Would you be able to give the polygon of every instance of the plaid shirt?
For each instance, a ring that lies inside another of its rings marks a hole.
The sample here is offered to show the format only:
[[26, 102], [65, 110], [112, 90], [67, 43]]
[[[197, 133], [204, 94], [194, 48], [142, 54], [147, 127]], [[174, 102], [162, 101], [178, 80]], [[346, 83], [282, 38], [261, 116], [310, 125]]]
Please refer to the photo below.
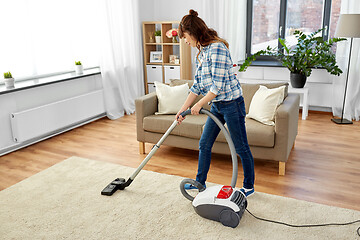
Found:
[[209, 45], [203, 48], [199, 56], [200, 64], [196, 57], [196, 65], [197, 69], [195, 75], [195, 80], [193, 85], [190, 90], [192, 92], [197, 95], [203, 94], [204, 96], [210, 91], [216, 95], [218, 95], [211, 102], [224, 101], [230, 101], [239, 98], [242, 94], [242, 90], [240, 84], [235, 75], [231, 58], [230, 53], [227, 47], [221, 42], [217, 42]]

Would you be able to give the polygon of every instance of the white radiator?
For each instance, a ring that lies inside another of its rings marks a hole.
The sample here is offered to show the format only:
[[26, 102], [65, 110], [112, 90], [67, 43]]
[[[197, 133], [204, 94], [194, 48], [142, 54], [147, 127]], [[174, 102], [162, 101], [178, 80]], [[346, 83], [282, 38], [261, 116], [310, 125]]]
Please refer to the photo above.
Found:
[[105, 112], [103, 96], [103, 90], [99, 90], [93, 92], [68, 99], [25, 110], [20, 112], [15, 112], [10, 114], [13, 139], [16, 142], [22, 142], [45, 135], [94, 117]]

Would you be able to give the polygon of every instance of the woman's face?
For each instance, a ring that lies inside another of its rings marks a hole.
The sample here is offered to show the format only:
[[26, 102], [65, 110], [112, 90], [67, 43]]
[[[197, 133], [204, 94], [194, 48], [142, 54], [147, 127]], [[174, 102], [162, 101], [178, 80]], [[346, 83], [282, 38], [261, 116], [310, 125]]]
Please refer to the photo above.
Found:
[[185, 41], [188, 45], [192, 47], [196, 47], [196, 45], [197, 41], [189, 34], [190, 33], [184, 32], [184, 35]]

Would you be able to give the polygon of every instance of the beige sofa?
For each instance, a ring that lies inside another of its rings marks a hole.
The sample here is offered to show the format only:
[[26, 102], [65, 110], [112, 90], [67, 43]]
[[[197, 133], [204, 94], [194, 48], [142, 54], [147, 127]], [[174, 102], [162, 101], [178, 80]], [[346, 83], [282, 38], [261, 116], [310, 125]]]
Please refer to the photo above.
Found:
[[[299, 107], [299, 95], [295, 94], [287, 93], [287, 83], [270, 83], [262, 84], [269, 88], [273, 88], [286, 85], [285, 92], [285, 98], [282, 104], [277, 108], [275, 116], [275, 126], [268, 126], [252, 119], [246, 118], [246, 125], [248, 140], [252, 153], [255, 159], [267, 159], [279, 162], [279, 175], [285, 175], [285, 164], [294, 145], [298, 127]], [[137, 98], [135, 102], [136, 108], [136, 119], [137, 137], [141, 154], [145, 154], [145, 143], [157, 143], [161, 137], [169, 127], [174, 120], [175, 115], [155, 115], [158, 107], [158, 100], [155, 92]], [[206, 115], [201, 114], [199, 115], [188, 115], [181, 125], [178, 125], [162, 144], [170, 146], [195, 150], [198, 150], [198, 143], [202, 133], [203, 127], [207, 119]], [[247, 113], [253, 96], [259, 87], [259, 84], [242, 84], [243, 94]], [[226, 141], [224, 135], [220, 133], [213, 147], [213, 153], [230, 154], [230, 151]], [[172, 80], [171, 85], [179, 85], [186, 82], [191, 86], [193, 80]], [[206, 108], [211, 109], [208, 105]]]

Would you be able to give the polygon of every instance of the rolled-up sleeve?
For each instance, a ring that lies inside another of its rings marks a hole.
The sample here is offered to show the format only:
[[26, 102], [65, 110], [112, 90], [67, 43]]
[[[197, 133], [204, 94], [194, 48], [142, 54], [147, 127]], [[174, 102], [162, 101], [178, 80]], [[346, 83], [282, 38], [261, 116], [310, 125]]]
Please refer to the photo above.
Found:
[[227, 64], [227, 52], [225, 48], [226, 47], [221, 44], [219, 44], [219, 45], [211, 50], [210, 55], [211, 64], [212, 86], [210, 87], [210, 91], [216, 95], [219, 95], [221, 91], [222, 93], [224, 90], [226, 76]]
[[190, 89], [190, 91], [197, 95], [200, 95], [201, 92], [200, 91], [199, 85], [194, 81], [194, 83]]

